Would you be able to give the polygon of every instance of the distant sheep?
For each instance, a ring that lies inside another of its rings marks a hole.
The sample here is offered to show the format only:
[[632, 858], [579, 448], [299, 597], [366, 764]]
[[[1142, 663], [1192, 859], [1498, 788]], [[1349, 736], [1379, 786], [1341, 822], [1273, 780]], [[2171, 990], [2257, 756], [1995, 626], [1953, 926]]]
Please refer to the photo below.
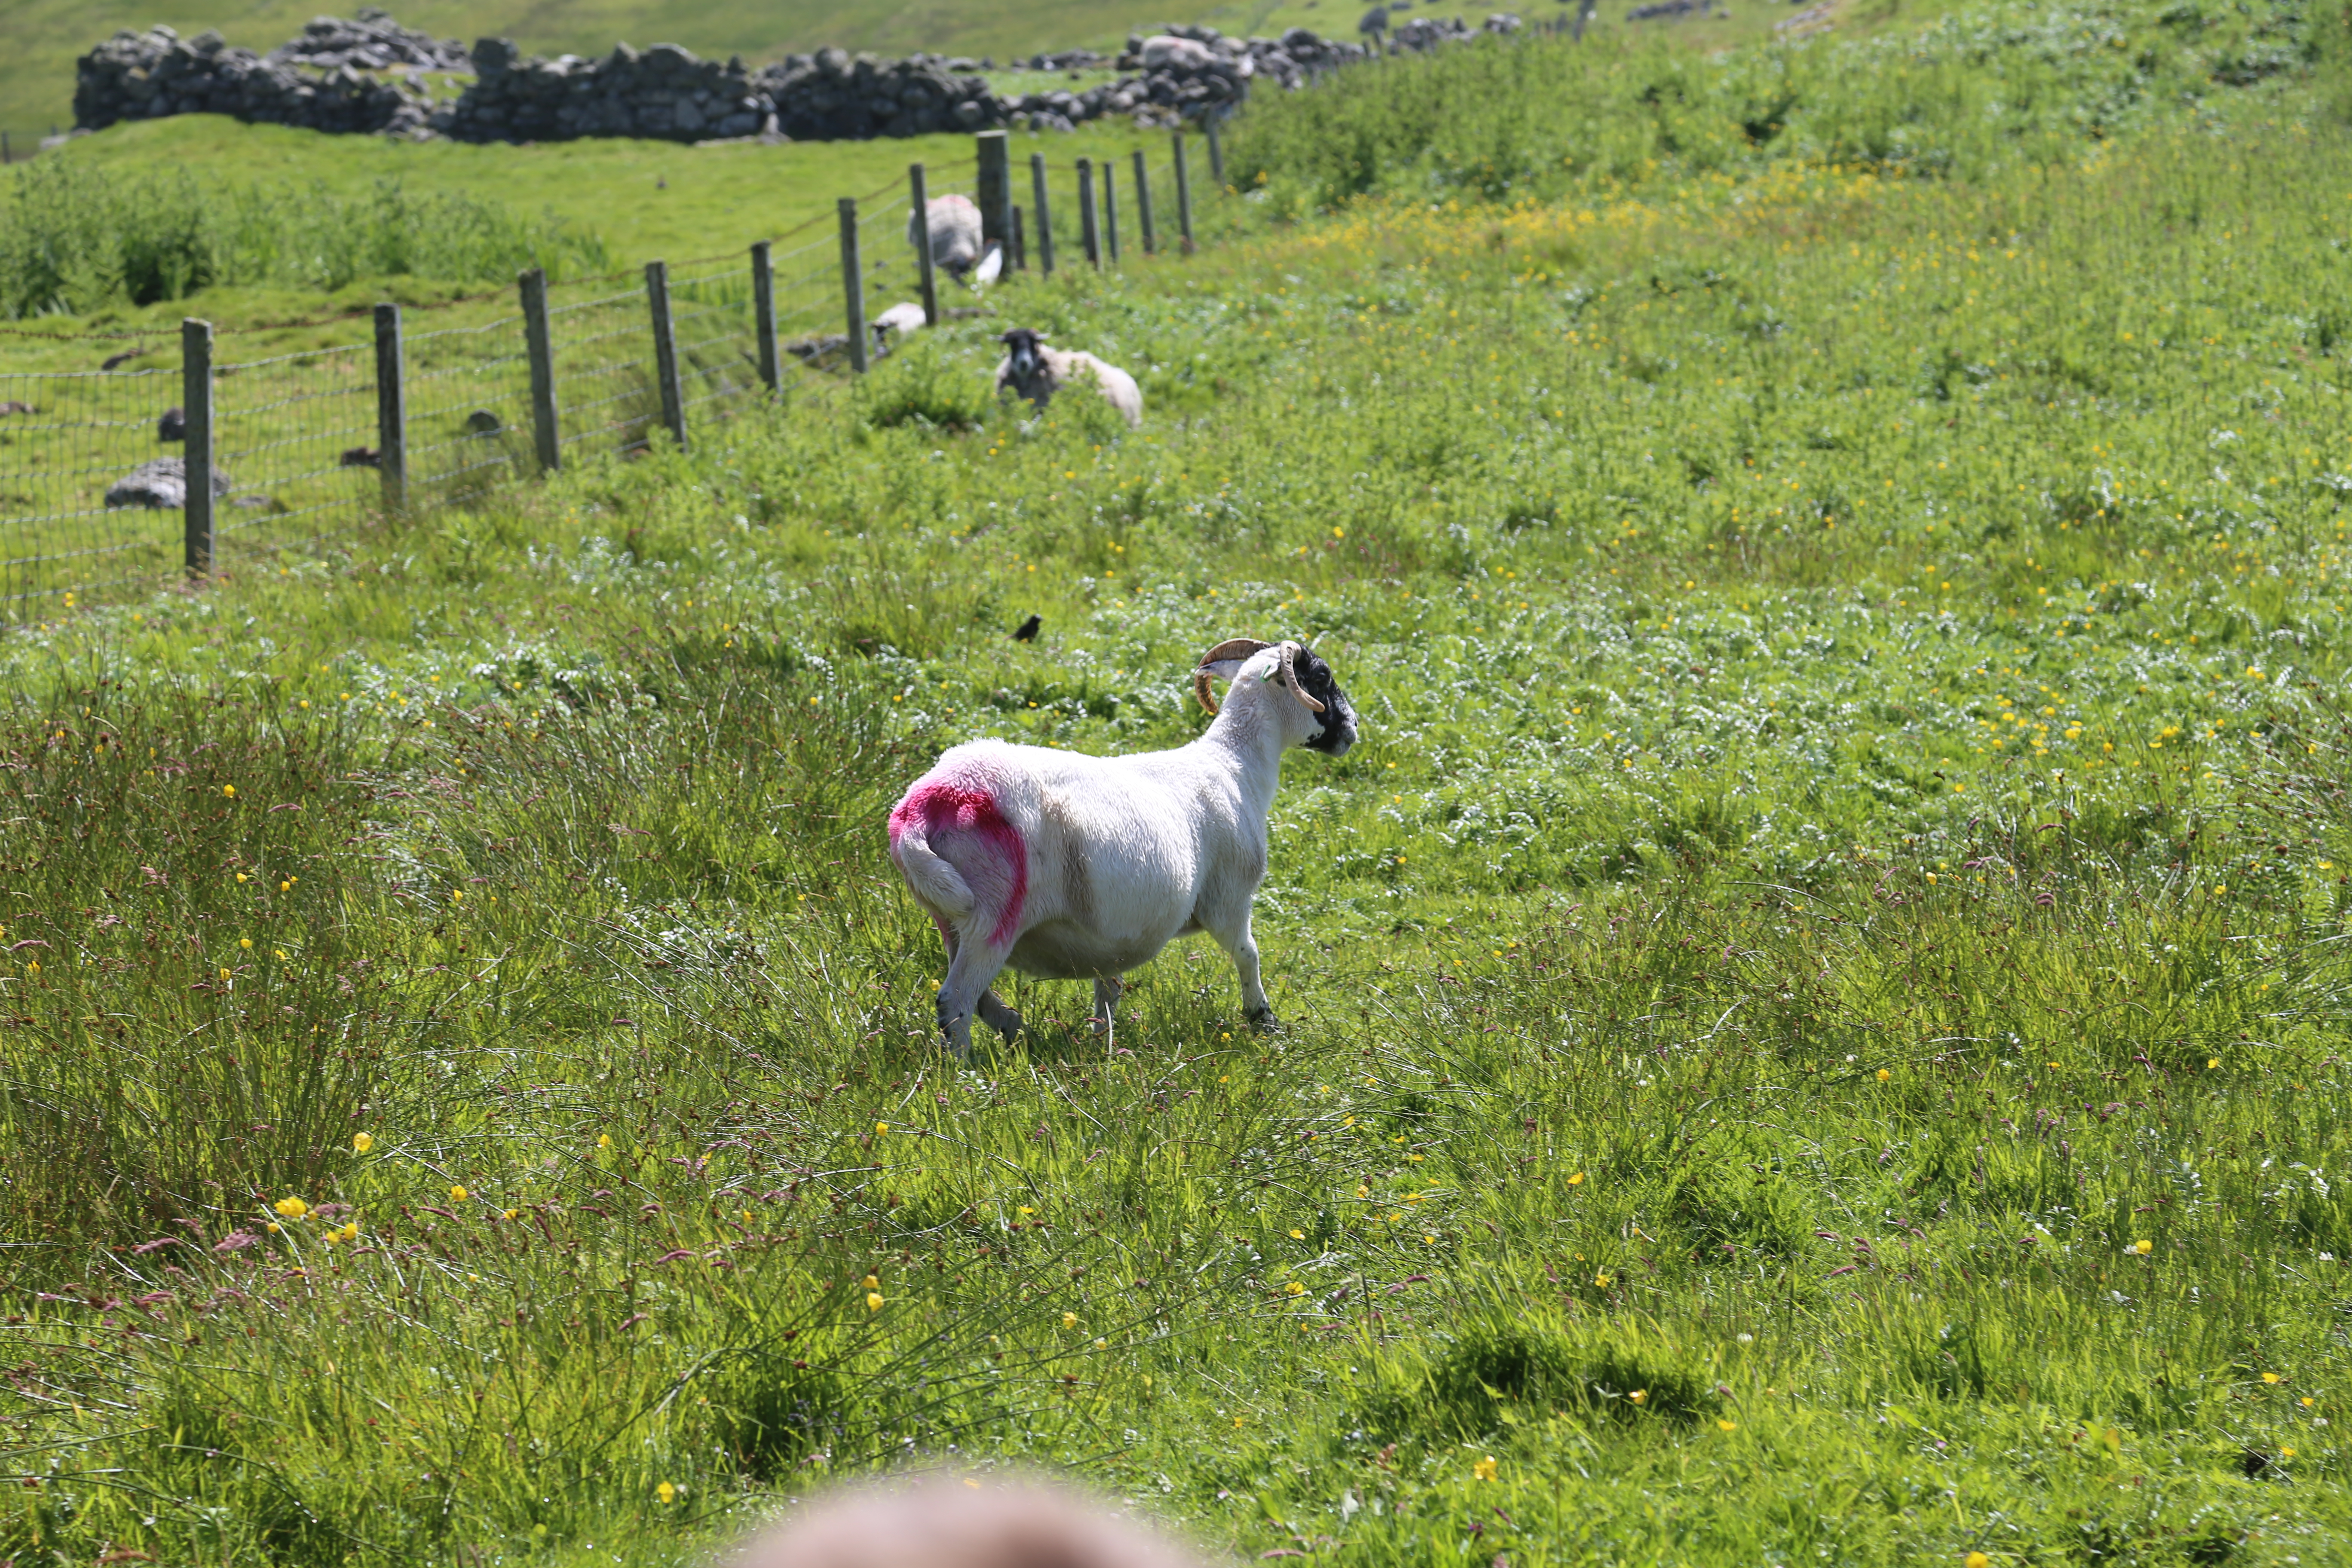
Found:
[[933, 264], [961, 279], [982, 261], [984, 252], [982, 214], [971, 199], [956, 194], [929, 199], [925, 213], [909, 214], [908, 244], [919, 248], [924, 244], [924, 222], [928, 216], [929, 243]]
[[[935, 1007], [946, 1046], [968, 1059], [972, 1014], [1010, 1039], [1023, 1022], [990, 988], [1004, 966], [1045, 978], [1093, 980], [1097, 1032], [1110, 1032], [1126, 973], [1150, 961], [1171, 940], [1205, 931], [1234, 961], [1249, 1024], [1275, 1026], [1251, 928], [1252, 903], [1268, 865], [1267, 819], [1286, 751], [1298, 746], [1343, 756], [1359, 737], [1351, 707], [1326, 662], [1302, 645], [1240, 638], [1210, 647], [1193, 672], [1195, 694], [1214, 721], [1194, 742], [1179, 749], [1108, 758], [986, 739], [953, 748], [908, 790], [887, 818], [888, 854], [918, 901], [938, 924], [950, 963]], [[1222, 710], [1211, 699], [1212, 679], [1231, 682]]]
[[1058, 390], [1090, 381], [1132, 428], [1141, 426], [1142, 402], [1139, 388], [1131, 375], [1087, 353], [1047, 347], [1042, 334], [1031, 329], [1014, 329], [1003, 334], [999, 341], [1007, 346], [1007, 356], [997, 371], [995, 384], [1000, 395], [1008, 388], [1043, 411]]

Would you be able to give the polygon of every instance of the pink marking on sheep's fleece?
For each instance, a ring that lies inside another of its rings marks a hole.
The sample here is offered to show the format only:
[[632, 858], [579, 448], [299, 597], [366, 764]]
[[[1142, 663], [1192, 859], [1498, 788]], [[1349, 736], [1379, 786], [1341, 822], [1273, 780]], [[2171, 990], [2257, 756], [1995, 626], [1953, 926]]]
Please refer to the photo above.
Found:
[[935, 842], [944, 829], [953, 828], [971, 835], [990, 846], [1000, 857], [1012, 892], [990, 938], [992, 946], [1007, 943], [1019, 932], [1027, 884], [1025, 844], [1018, 830], [1003, 816], [992, 795], [983, 789], [952, 782], [919, 783], [896, 805], [888, 820], [888, 835], [894, 847], [914, 819], [920, 817], [926, 838]]

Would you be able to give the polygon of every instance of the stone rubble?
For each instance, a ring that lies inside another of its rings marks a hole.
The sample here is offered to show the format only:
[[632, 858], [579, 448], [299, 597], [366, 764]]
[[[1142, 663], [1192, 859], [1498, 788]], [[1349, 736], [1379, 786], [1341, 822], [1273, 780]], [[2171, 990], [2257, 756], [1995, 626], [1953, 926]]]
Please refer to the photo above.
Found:
[[[110, 508], [142, 507], [159, 510], [181, 510], [186, 503], [186, 477], [184, 458], [167, 456], [143, 463], [114, 482], [105, 492], [104, 504]], [[226, 498], [234, 486], [217, 466], [212, 472], [212, 487], [216, 498]]]
[[457, 39], [436, 39], [422, 31], [404, 28], [378, 6], [361, 6], [352, 20], [320, 16], [310, 22], [299, 36], [268, 53], [268, 61], [328, 70], [344, 65], [369, 71], [404, 68], [467, 73], [473, 68], [466, 47]]

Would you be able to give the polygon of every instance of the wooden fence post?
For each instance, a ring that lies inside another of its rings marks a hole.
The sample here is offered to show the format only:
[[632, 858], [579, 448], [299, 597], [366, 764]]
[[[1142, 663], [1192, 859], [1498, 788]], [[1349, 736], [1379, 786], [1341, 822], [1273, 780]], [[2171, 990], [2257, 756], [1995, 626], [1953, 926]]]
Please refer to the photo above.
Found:
[[1000, 129], [976, 134], [977, 168], [976, 194], [982, 215], [983, 251], [991, 239], [1004, 247], [1010, 244], [1010, 211], [1012, 204], [1009, 133]]
[[1107, 159], [1100, 166], [1102, 216], [1105, 247], [1109, 264], [1116, 266], [1119, 259], [1119, 248], [1115, 180], [1116, 160]]
[[1226, 189], [1223, 160], [1217, 119], [1213, 112], [1204, 119], [1213, 182], [1220, 195]]
[[1025, 270], [1025, 240], [1024, 209], [1017, 203], [1011, 210], [1011, 240], [1006, 270]]
[[1037, 238], [1041, 274], [1049, 279], [1054, 269], [1053, 244], [1048, 201], [1045, 160], [1043, 153], [1032, 153], [1030, 162], [1032, 177], [1034, 210], [1036, 214]]
[[760, 378], [772, 394], [780, 392], [781, 368], [773, 288], [773, 272], [771, 245], [765, 241], [755, 243], [751, 249], [756, 352]]
[[856, 198], [844, 197], [838, 200], [841, 255], [849, 361], [854, 371], [863, 374], [868, 368], [869, 343], [866, 315], [860, 256]]
[[215, 451], [213, 329], [210, 322], [192, 318], [183, 320], [184, 378], [184, 563], [191, 575], [204, 575], [212, 569], [215, 540], [213, 473]]
[[682, 392], [677, 354], [666, 265], [661, 259], [646, 263], [646, 278], [656, 353], [656, 366], [664, 425], [668, 428], [681, 452], [688, 447]]
[[1088, 262], [1099, 270], [1102, 264], [1093, 174], [1092, 159], [1082, 157], [1076, 160], [1082, 249]]
[[927, 177], [924, 164], [919, 162], [910, 164], [908, 169], [910, 201], [919, 238], [917, 244], [919, 293], [927, 327], [936, 328], [940, 321], [937, 294], [935, 263], [929, 221]]
[[1148, 256], [1156, 254], [1156, 237], [1145, 153], [1139, 148], [1132, 153], [1132, 173], [1139, 234], [1143, 253]]
[[540, 472], [548, 473], [560, 469], [560, 433], [545, 274], [542, 268], [524, 269], [520, 278], [520, 302], [525, 327], [535, 451]]
[[399, 516], [407, 510], [404, 356], [401, 310], [396, 303], [378, 303], [374, 308], [378, 444], [383, 510], [387, 516]]
[[1181, 251], [1188, 256], [1194, 252], [1194, 243], [1186, 138], [1180, 129], [1172, 133], [1172, 156]]

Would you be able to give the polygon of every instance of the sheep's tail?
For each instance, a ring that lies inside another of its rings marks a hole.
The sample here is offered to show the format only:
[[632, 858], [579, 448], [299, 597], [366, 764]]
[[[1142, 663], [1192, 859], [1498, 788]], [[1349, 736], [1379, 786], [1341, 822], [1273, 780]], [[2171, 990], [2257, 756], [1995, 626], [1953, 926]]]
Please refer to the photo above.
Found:
[[[889, 817], [890, 856], [913, 892], [942, 921], [973, 935], [981, 916], [992, 916], [983, 940], [995, 944], [1010, 943], [1020, 931], [1027, 888], [1026, 846], [1018, 829], [1008, 820], [985, 779], [933, 776], [919, 783], [898, 804]], [[950, 847], [964, 864], [952, 863], [933, 846], [933, 837], [952, 833]]]
[[916, 897], [951, 924], [961, 927], [977, 910], [979, 899], [956, 868], [931, 849], [926, 813], [919, 808], [909, 811], [904, 804], [891, 816], [889, 855]]

